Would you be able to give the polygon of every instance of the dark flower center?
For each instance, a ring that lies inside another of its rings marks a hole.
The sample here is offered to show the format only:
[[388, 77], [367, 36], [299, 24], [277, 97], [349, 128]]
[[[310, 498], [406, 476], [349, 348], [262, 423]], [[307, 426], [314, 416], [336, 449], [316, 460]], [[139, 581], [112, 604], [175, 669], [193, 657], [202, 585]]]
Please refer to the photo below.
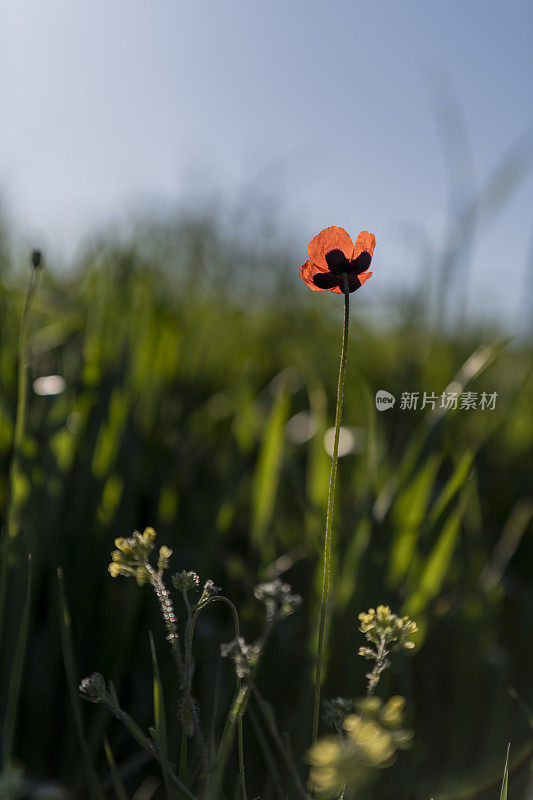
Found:
[[334, 249], [325, 254], [325, 259], [331, 273], [338, 275], [344, 273], [352, 273], [356, 275], [367, 270], [371, 262], [371, 256], [367, 251], [363, 251], [356, 259], [350, 261], [340, 249]]
[[351, 262], [351, 266], [357, 275], [367, 270], [371, 263], [371, 255], [367, 251], [363, 251], [358, 257]]
[[342, 251], [338, 249], [333, 249], [324, 256], [329, 269], [333, 273], [339, 274], [350, 271], [350, 262]]
[[[330, 289], [334, 287], [339, 287], [343, 293], [344, 291], [344, 280], [341, 274], [330, 273], [318, 273], [313, 276], [313, 281], [315, 285], [322, 289]], [[356, 291], [361, 285], [358, 277], [353, 272], [348, 274], [349, 293]]]

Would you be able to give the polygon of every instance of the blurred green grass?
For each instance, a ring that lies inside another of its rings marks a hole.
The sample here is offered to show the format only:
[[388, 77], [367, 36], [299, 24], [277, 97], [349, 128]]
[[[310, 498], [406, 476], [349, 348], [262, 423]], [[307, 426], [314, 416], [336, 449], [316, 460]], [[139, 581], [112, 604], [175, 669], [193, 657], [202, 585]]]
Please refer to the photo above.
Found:
[[[11, 551], [7, 629], [2, 646], [2, 717], [26, 592], [28, 551], [32, 554], [32, 601], [20, 707], [13, 751], [32, 777], [61, 779], [77, 798], [86, 796], [83, 762], [61, 651], [56, 566], [63, 567], [78, 677], [97, 669], [112, 679], [132, 716], [147, 727], [151, 720], [151, 660], [147, 629], [162, 635], [151, 595], [106, 573], [113, 538], [153, 524], [161, 541], [174, 549], [172, 569], [195, 569], [203, 579], [211, 576], [241, 608], [245, 635], [258, 629], [258, 611], [250, 598], [257, 579], [282, 572], [305, 599], [304, 608], [278, 631], [259, 678], [261, 687], [278, 711], [280, 728], [288, 731], [297, 753], [304, 753], [310, 729], [310, 678], [329, 461], [323, 442], [333, 414], [342, 309], [334, 298], [313, 295], [297, 282], [297, 264], [280, 248], [257, 252], [241, 243], [223, 241], [205, 220], [166, 233], [156, 230], [125, 243], [102, 241], [89, 248], [66, 275], [46, 269], [31, 316], [30, 379], [55, 373], [65, 378], [66, 391], [52, 398], [31, 393], [19, 491], [22, 505], [21, 533]], [[416, 744], [378, 784], [376, 797], [474, 797], [476, 786], [495, 798], [501, 782], [501, 756], [510, 740], [520, 761], [533, 751], [533, 737], [521, 709], [506, 693], [510, 686], [533, 705], [533, 651], [530, 642], [533, 618], [531, 518], [532, 512], [533, 390], [531, 342], [508, 342], [484, 329], [435, 330], [424, 317], [420, 297], [397, 299], [391, 326], [378, 325], [364, 312], [373, 285], [354, 295], [344, 419], [353, 436], [351, 451], [340, 460], [335, 536], [335, 606], [324, 697], [363, 693], [365, 664], [357, 655], [356, 612], [383, 601], [414, 616], [421, 629], [416, 655], [396, 664], [384, 687], [406, 695]], [[17, 277], [5, 270], [0, 287], [0, 511], [4, 512], [16, 401], [16, 341], [23, 294]], [[442, 392], [454, 378], [473, 391], [499, 392], [495, 411], [459, 411], [441, 417], [420, 411], [375, 411], [374, 391]], [[123, 777], [134, 786], [157, 769], [147, 766], [115, 723], [96, 709], [82, 708], [88, 748], [109, 795], [112, 785], [106, 752], [127, 769]], [[220, 704], [228, 704], [233, 684], [230, 666], [219, 665], [218, 643], [232, 636], [231, 622], [222, 611], [198, 626], [196, 690], [203, 707], [211, 706], [218, 668], [223, 676]], [[252, 796], [275, 797], [275, 783], [263, 763], [260, 744], [251, 744], [246, 761]], [[172, 674], [169, 656], [159, 656], [163, 681]], [[169, 718], [168, 746], [177, 748], [175, 723]], [[513, 779], [513, 797], [519, 797], [525, 770]], [[165, 690], [170, 707], [177, 702], [171, 685]]]

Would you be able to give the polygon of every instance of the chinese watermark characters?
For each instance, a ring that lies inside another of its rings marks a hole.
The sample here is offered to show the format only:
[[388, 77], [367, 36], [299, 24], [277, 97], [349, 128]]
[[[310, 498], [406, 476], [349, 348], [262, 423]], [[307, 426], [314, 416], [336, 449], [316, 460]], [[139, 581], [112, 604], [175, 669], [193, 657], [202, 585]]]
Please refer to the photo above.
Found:
[[[449, 391], [444, 391], [438, 394], [434, 392], [401, 392], [398, 409], [403, 410], [433, 411], [438, 410], [448, 411], [461, 410], [468, 411], [472, 410], [493, 411], [496, 406], [498, 393], [466, 391], [459, 392]], [[396, 398], [384, 390], [378, 390], [375, 397], [377, 410], [386, 410], [394, 406]]]

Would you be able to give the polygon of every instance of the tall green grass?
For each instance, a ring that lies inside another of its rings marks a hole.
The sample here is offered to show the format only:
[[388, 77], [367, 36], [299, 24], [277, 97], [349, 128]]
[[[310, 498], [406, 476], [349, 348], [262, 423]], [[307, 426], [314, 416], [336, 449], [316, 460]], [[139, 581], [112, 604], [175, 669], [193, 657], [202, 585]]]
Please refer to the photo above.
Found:
[[[257, 578], [283, 574], [305, 599], [304, 610], [278, 629], [259, 675], [259, 690], [277, 706], [280, 729], [288, 732], [298, 759], [307, 748], [312, 712], [309, 703], [321, 572], [320, 553], [329, 460], [322, 439], [334, 411], [338, 345], [338, 297], [308, 297], [288, 271], [286, 254], [239, 253], [240, 270], [215, 232], [201, 227], [180, 232], [182, 246], [171, 268], [145, 238], [127, 245], [103, 243], [85, 254], [71, 274], [45, 273], [34, 304], [29, 341], [30, 378], [57, 373], [66, 379], [66, 392], [53, 398], [29, 394], [28, 424], [19, 462], [28, 487], [20, 513], [20, 534], [12, 550], [1, 678], [2, 718], [13, 719], [7, 746], [33, 778], [59, 778], [77, 796], [86, 796], [92, 768], [105, 796], [133, 791], [153, 771], [117, 724], [96, 708], [75, 709], [70, 683], [97, 668], [112, 679], [131, 716], [146, 728], [154, 723], [154, 706], [146, 691], [154, 668], [146, 644], [146, 629], [160, 629], [148, 594], [110, 580], [105, 568], [113, 539], [150, 523], [174, 550], [173, 566], [211, 577], [238, 603], [246, 631], [256, 631], [260, 623], [249, 597]], [[405, 314], [395, 305], [395, 327], [378, 327], [360, 302], [352, 324], [343, 424], [353, 432], [353, 448], [339, 463], [332, 618], [323, 696], [361, 694], [365, 684], [357, 660], [356, 612], [382, 601], [417, 618], [420, 628], [417, 658], [401, 660], [384, 680], [409, 699], [416, 745], [376, 787], [376, 797], [453, 797], [471, 774], [485, 775], [510, 740], [527, 749], [532, 732], [505, 690], [511, 682], [531, 704], [533, 651], [528, 642], [533, 616], [530, 517], [520, 512], [530, 504], [533, 439], [531, 343], [505, 343], [490, 331], [433, 332], [422, 315]], [[14, 276], [5, 274], [0, 285], [0, 503], [5, 516], [17, 397], [16, 343], [23, 295]], [[218, 641], [233, 637], [233, 621], [217, 608], [198, 622], [197, 689], [201, 705], [211, 707], [217, 694], [220, 726], [236, 686], [229, 666], [218, 661]], [[499, 392], [495, 412], [458, 411], [443, 417], [419, 411], [375, 411], [374, 391], [442, 391], [454, 378], [472, 390]], [[276, 798], [277, 772], [285, 770], [276, 750], [249, 719], [246, 774], [250, 797]], [[32, 590], [17, 716], [8, 711], [14, 695], [9, 689], [26, 595], [26, 563], [32, 543]], [[178, 732], [175, 721], [156, 712], [159, 741], [178, 757]], [[155, 640], [158, 662], [153, 685], [171, 685], [172, 661]], [[70, 625], [60, 628], [65, 602], [58, 599], [56, 565], [62, 564]], [[78, 674], [64, 678], [70, 662], [71, 646]], [[521, 795], [520, 772], [513, 779], [513, 797]], [[166, 707], [178, 701], [167, 688]]]

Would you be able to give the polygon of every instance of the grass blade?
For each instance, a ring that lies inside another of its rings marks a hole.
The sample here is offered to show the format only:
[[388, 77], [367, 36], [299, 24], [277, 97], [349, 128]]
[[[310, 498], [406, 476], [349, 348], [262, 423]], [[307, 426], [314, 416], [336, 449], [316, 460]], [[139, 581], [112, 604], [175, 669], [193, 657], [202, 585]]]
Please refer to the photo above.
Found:
[[388, 570], [388, 582], [391, 587], [398, 587], [408, 571], [417, 552], [418, 541], [422, 525], [427, 515], [427, 511], [438, 470], [441, 464], [442, 458], [441, 454], [432, 454], [404, 488], [397, 495], [393, 507], [394, 535], [390, 546]]
[[508, 792], [508, 780], [509, 764], [509, 760], [510, 744], [508, 744], [502, 784], [500, 795], [500, 800], [507, 800]]
[[128, 800], [127, 794], [125, 788], [122, 778], [117, 768], [109, 742], [106, 736], [104, 734], [104, 748], [110, 771], [117, 800]]
[[465, 484], [469, 477], [474, 464], [475, 452], [469, 449], [460, 458], [451, 476], [441, 491], [434, 504], [429, 515], [428, 526], [431, 527], [436, 524], [441, 516]]
[[22, 682], [29, 622], [31, 591], [31, 581], [32, 569], [31, 554], [28, 558], [28, 569], [26, 597], [10, 676], [7, 706], [4, 719], [3, 732], [2, 752], [4, 769], [8, 769], [12, 756], [13, 743], [16, 727], [17, 712]]
[[272, 546], [266, 535], [273, 514], [281, 471], [283, 451], [285, 440], [285, 427], [288, 420], [290, 408], [290, 396], [284, 380], [277, 394], [276, 400], [267, 424], [258, 459], [257, 469], [254, 476], [252, 506], [252, 539], [271, 561], [273, 555]]
[[251, 706], [247, 712], [252, 723], [259, 747], [262, 753], [266, 765], [268, 769], [268, 775], [275, 787], [278, 797], [283, 797], [284, 792], [278, 767], [270, 745], [254, 710]]
[[452, 562], [453, 556], [460, 532], [460, 528], [469, 496], [465, 493], [459, 501], [457, 506], [447, 519], [431, 551], [425, 561], [423, 569], [415, 590], [406, 601], [404, 613], [415, 616], [423, 611], [431, 600], [438, 595], [445, 580]]
[[65, 591], [62, 567], [57, 567], [59, 589], [61, 645], [71, 704], [82, 751], [90, 797], [96, 800], [105, 800], [101, 789], [85, 735], [80, 701], [78, 695], [77, 688], [78, 684], [71, 630], [71, 619]]

